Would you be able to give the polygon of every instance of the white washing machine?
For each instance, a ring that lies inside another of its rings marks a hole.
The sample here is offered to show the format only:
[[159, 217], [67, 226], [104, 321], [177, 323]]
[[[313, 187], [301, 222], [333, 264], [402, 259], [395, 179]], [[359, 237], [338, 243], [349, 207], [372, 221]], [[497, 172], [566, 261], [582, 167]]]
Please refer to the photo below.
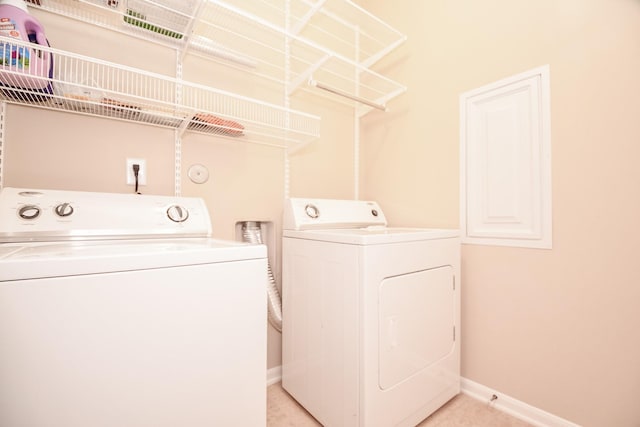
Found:
[[283, 229], [283, 349], [282, 382], [284, 388], [324, 426], [390, 427], [395, 426], [414, 426], [460, 392], [460, 246], [458, 230], [435, 229], [387, 228], [383, 212], [375, 202], [313, 199], [291, 199], [286, 201]]
[[266, 426], [266, 308], [267, 259], [266, 247], [210, 239], [210, 218], [202, 199], [111, 194], [4, 188], [0, 195], [0, 427], [157, 427]]

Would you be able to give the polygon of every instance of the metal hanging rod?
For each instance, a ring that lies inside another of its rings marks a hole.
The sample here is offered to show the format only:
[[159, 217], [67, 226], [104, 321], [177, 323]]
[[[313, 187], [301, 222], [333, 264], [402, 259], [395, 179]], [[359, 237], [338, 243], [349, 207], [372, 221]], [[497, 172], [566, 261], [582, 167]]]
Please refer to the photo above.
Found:
[[373, 108], [381, 110], [386, 112], [387, 110], [386, 105], [376, 103], [360, 97], [358, 97], [349, 93], [326, 85], [313, 79], [309, 79], [309, 85], [310, 85], [329, 92], [352, 100], [363, 104]]

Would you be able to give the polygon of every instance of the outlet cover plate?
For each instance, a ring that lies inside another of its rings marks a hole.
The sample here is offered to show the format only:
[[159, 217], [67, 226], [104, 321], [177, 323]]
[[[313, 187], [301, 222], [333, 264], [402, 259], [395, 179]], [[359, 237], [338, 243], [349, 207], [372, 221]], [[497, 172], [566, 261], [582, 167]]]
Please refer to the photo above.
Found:
[[138, 185], [147, 185], [147, 175], [146, 160], [139, 158], [126, 158], [126, 179], [128, 185], [135, 185], [135, 178], [133, 170], [133, 165], [137, 163], [140, 167], [138, 174]]

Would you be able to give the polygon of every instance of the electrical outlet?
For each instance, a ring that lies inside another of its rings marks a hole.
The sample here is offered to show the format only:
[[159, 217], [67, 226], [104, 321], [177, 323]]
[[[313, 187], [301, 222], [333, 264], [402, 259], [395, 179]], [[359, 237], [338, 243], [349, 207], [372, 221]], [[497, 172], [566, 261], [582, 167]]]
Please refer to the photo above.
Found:
[[138, 174], [138, 185], [147, 185], [147, 177], [146, 160], [138, 158], [126, 158], [126, 179], [128, 185], [135, 185], [135, 177], [133, 169], [133, 164], [138, 164], [140, 168]]

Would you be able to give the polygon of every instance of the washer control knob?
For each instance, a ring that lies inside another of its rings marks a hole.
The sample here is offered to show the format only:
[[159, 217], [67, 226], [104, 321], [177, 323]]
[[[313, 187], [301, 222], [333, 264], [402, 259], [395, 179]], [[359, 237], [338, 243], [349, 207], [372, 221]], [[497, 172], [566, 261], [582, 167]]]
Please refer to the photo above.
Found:
[[74, 209], [72, 205], [66, 202], [65, 202], [56, 206], [54, 209], [55, 214], [60, 217], [66, 217], [70, 216], [74, 213]]
[[371, 214], [375, 217], [377, 217], [379, 214], [377, 210], [376, 209], [372, 209], [371, 212]]
[[171, 205], [167, 210], [167, 215], [170, 220], [174, 222], [180, 223], [185, 221], [189, 218], [189, 213], [187, 209], [179, 205]]
[[318, 208], [315, 205], [311, 204], [307, 204], [305, 207], [305, 212], [307, 216], [313, 219], [314, 219], [318, 218], [320, 213]]
[[21, 207], [20, 207], [18, 211], [18, 216], [23, 219], [28, 220], [33, 220], [37, 218], [40, 214], [41, 210], [38, 206], [34, 205], [25, 205]]

